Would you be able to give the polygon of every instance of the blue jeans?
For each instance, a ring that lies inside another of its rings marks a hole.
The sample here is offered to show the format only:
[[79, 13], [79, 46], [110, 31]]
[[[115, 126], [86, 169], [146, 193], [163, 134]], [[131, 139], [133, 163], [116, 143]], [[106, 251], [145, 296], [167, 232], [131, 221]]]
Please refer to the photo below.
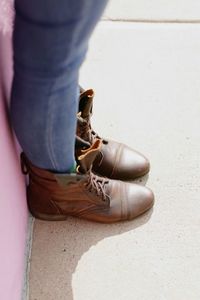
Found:
[[12, 88], [10, 112], [12, 125], [21, 146], [26, 155], [36, 166], [57, 172], [69, 172], [74, 165], [74, 154], [76, 123], [76, 116], [78, 107], [79, 89], [78, 85], [79, 69], [85, 57], [87, 50], [89, 38], [106, 5], [107, 0], [36, 0], [32, 1], [22, 0], [15, 0], [15, 7], [16, 14], [15, 18], [13, 39], [14, 57], [14, 75]]

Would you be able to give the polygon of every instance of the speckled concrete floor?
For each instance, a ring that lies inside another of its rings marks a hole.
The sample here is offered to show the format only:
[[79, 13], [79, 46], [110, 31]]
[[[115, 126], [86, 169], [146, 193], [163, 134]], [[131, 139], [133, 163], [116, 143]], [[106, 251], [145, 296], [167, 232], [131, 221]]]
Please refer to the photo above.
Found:
[[200, 300], [200, 294], [200, 230], [200, 132], [200, 25], [152, 24], [113, 23], [103, 22], [98, 27], [92, 40], [87, 60], [82, 69], [80, 82], [87, 88], [93, 87], [96, 91], [93, 121], [94, 128], [104, 136], [122, 141], [143, 152], [150, 158], [152, 167], [149, 178], [145, 178], [141, 184], [145, 183], [155, 191], [156, 201], [154, 209], [145, 215], [134, 221], [111, 225], [92, 224], [86, 221], [69, 218], [66, 222], [52, 222], [35, 221], [33, 246], [32, 251], [30, 281], [30, 300], [163, 300]]

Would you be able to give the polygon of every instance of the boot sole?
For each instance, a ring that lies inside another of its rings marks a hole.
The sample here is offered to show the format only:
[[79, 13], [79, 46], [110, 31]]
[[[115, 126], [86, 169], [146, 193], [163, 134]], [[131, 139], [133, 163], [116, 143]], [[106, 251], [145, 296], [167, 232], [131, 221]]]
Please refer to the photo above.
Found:
[[34, 218], [35, 217], [37, 219], [48, 221], [63, 221], [67, 220], [68, 216], [64, 215], [50, 215], [38, 213], [33, 213], [30, 211]]
[[29, 210], [33, 217], [35, 217], [37, 219], [47, 221], [64, 221], [68, 219], [68, 217], [73, 217], [90, 221], [98, 223], [109, 224], [123, 222], [131, 221], [135, 219], [136, 219], [149, 211], [153, 206], [153, 204], [150, 206], [144, 211], [133, 219], [122, 220], [114, 221], [110, 221], [108, 220], [103, 222], [96, 220], [92, 220], [85, 218], [81, 218], [76, 216], [68, 215], [52, 215], [32, 212], [30, 208], [29, 206]]

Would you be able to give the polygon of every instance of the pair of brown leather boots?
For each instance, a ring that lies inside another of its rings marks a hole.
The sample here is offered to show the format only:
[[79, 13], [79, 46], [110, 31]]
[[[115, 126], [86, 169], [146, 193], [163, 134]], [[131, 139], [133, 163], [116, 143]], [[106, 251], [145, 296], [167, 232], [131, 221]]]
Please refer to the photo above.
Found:
[[123, 144], [100, 138], [93, 130], [91, 126], [90, 119], [92, 114], [93, 98], [94, 94], [93, 90], [89, 90], [85, 91], [81, 89], [79, 108], [79, 112], [77, 116], [77, 134], [75, 150], [75, 155], [77, 162], [77, 166], [76, 173], [64, 174], [54, 173], [34, 166], [29, 160], [24, 153], [21, 153], [21, 158], [22, 170], [24, 174], [29, 174], [29, 183], [27, 187], [27, 200], [30, 211], [34, 217], [45, 220], [65, 220], [69, 216], [73, 216], [103, 223], [111, 223], [124, 220], [130, 220], [140, 215], [152, 207], [154, 202], [154, 196], [151, 190], [146, 187], [124, 181], [129, 180], [133, 180], [148, 173], [150, 167], [149, 162], [144, 156]]

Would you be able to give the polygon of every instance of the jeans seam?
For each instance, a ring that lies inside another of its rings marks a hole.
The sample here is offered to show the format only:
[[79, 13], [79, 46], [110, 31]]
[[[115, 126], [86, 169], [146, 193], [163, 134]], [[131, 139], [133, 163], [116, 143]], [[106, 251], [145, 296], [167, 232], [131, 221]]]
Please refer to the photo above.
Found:
[[51, 101], [51, 93], [53, 84], [51, 84], [51, 87], [49, 89], [48, 96], [47, 96], [49, 99], [47, 109], [47, 121], [48, 119], [47, 126], [47, 148], [49, 155], [50, 160], [54, 169], [57, 170], [58, 170], [58, 166], [56, 161], [56, 157], [54, 153], [52, 139], [52, 131], [53, 133], [52, 127], [53, 129], [52, 122], [52, 118]]

